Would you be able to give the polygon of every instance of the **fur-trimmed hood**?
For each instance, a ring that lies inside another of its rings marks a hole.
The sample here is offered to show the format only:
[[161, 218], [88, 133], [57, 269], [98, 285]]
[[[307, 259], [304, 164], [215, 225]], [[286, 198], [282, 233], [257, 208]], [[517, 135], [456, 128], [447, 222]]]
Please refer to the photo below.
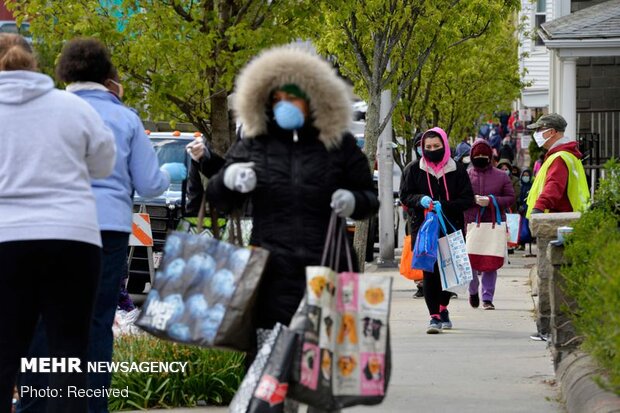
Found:
[[272, 91], [286, 84], [295, 84], [309, 97], [310, 117], [312, 124], [319, 132], [319, 139], [329, 149], [339, 146], [343, 135], [349, 128], [352, 118], [352, 97], [351, 88], [337, 74], [334, 68], [329, 63], [318, 56], [304, 50], [290, 46], [279, 46], [263, 52], [247, 64], [236, 79], [235, 94], [233, 98], [233, 107], [238, 121], [243, 125], [244, 137], [251, 138], [267, 133], [269, 120], [267, 108]]

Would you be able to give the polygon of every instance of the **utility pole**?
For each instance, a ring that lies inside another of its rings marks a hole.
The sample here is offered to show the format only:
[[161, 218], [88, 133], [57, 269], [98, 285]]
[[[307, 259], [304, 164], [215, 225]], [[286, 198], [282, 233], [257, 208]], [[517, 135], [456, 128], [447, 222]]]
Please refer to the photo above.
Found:
[[[380, 205], [378, 217], [379, 219], [379, 256], [377, 259], [377, 265], [381, 267], [396, 267], [394, 238], [395, 240], [394, 225], [393, 169], [394, 165], [392, 146], [392, 123], [390, 119], [381, 133], [379, 138], [378, 153], [378, 170], [379, 174], [378, 185], [378, 194]], [[391, 90], [384, 90], [381, 95], [380, 119], [381, 124], [387, 116], [391, 105]]]

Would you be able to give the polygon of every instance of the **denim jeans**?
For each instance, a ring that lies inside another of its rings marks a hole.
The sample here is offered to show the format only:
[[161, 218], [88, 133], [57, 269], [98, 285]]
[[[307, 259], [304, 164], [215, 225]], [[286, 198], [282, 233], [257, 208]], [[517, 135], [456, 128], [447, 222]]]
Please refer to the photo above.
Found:
[[[120, 283], [121, 278], [127, 271], [127, 265], [128, 233], [109, 231], [102, 231], [103, 251], [101, 276], [97, 292], [93, 314], [90, 327], [90, 333], [88, 347], [88, 361], [111, 361], [112, 357], [113, 343], [112, 327], [119, 297]], [[47, 357], [48, 350], [44, 324], [39, 320], [30, 348], [29, 357]], [[18, 403], [17, 413], [44, 413], [46, 408], [46, 398], [22, 397]], [[34, 373], [21, 373], [18, 381], [18, 385], [32, 386], [36, 388], [45, 388], [48, 378], [46, 374]], [[97, 373], [89, 372], [88, 377], [88, 387], [94, 389], [109, 388], [111, 379], [111, 373]], [[94, 413], [108, 412], [106, 397], [88, 399], [89, 412]]]

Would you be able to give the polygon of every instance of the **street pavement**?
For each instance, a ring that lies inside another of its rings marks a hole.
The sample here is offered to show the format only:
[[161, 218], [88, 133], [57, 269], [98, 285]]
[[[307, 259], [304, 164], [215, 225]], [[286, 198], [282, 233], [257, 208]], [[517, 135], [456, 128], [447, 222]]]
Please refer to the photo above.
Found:
[[[529, 273], [536, 259], [524, 257], [524, 252], [517, 251], [510, 259], [510, 263], [500, 270], [494, 300], [496, 311], [474, 309], [469, 306], [466, 293], [452, 300], [449, 307], [454, 328], [437, 335], [429, 335], [425, 332], [429, 317], [423, 298], [413, 299], [414, 283], [400, 276], [397, 269], [384, 270], [371, 266], [366, 271], [394, 276], [393, 295], [390, 325], [392, 337], [393, 369], [387, 396], [381, 405], [372, 407], [355, 407], [345, 410], [350, 413], [378, 412], [471, 413], [556, 413], [566, 411], [559, 401], [559, 392], [555, 379], [550, 353], [545, 342], [533, 341], [528, 337], [536, 330], [533, 314], [534, 304], [530, 294]], [[175, 413], [225, 412], [226, 408], [169, 409]]]

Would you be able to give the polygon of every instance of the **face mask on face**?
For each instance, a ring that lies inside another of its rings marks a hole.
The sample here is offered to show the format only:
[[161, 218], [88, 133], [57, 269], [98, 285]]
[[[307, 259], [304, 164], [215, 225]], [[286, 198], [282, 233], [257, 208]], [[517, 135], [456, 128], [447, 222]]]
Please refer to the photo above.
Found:
[[479, 157], [472, 159], [472, 161], [471, 161], [474, 166], [478, 168], [484, 168], [488, 166], [490, 162], [489, 158], [485, 157]]
[[503, 171], [507, 174], [505, 175], [511, 176], [511, 170], [507, 169]]
[[530, 176], [524, 176], [523, 175], [522, 180], [524, 183], [529, 183], [530, 181]]
[[295, 130], [301, 128], [304, 124], [305, 120], [302, 110], [290, 102], [286, 101], [280, 101], [275, 105], [273, 109], [275, 121], [282, 129], [289, 130]]
[[423, 151], [425, 159], [430, 162], [436, 164], [440, 162], [443, 158], [445, 154], [445, 148], [435, 150], [431, 151], [425, 150]]
[[545, 133], [551, 129], [547, 129], [547, 130], [540, 131], [536, 131], [533, 135], [533, 137], [536, 143], [539, 147], [543, 147], [543, 146], [547, 139], [546, 139], [543, 137], [544, 133]]
[[419, 145], [416, 149], [416, 151], [419, 157], [422, 157], [423, 153], [422, 149]]

